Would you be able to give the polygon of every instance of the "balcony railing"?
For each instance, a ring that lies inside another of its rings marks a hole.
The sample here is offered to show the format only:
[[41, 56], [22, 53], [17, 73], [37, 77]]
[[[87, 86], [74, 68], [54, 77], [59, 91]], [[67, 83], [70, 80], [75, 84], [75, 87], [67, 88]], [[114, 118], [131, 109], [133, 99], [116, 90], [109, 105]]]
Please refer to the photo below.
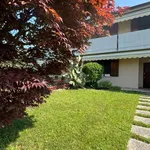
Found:
[[147, 30], [143, 30], [132, 32], [121, 34], [118, 35], [118, 39], [116, 35], [108, 37], [92, 39], [90, 40], [91, 44], [91, 45], [86, 52], [87, 54], [102, 53], [106, 53], [120, 51], [126, 51], [147, 49], [150, 48], [150, 29], [145, 29]]

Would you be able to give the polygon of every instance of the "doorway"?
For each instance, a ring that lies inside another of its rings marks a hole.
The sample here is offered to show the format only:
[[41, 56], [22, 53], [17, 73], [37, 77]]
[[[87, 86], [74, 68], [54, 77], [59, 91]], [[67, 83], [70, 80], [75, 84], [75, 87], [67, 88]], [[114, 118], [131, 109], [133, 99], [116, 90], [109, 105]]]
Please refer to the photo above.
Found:
[[144, 63], [144, 73], [143, 78], [144, 76], [143, 87], [146, 88], [150, 88], [150, 63]]

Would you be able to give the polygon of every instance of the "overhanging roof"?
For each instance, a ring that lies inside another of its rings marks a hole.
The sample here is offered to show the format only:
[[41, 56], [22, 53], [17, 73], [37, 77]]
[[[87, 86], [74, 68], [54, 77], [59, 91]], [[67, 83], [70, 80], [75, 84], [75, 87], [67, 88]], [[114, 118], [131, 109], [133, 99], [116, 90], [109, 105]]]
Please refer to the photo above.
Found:
[[115, 22], [116, 23], [130, 20], [146, 16], [149, 16], [150, 14], [150, 2], [149, 2], [139, 5], [129, 8], [129, 10], [121, 17], [116, 17]]
[[124, 52], [110, 53], [105, 54], [103, 53], [104, 54], [90, 55], [86, 55], [82, 56], [82, 60], [85, 61], [89, 61], [104, 60], [109, 60], [120, 59], [124, 59], [139, 58], [143, 58], [150, 57], [150, 50], [141, 50], [143, 51], [139, 50], [141, 51]]

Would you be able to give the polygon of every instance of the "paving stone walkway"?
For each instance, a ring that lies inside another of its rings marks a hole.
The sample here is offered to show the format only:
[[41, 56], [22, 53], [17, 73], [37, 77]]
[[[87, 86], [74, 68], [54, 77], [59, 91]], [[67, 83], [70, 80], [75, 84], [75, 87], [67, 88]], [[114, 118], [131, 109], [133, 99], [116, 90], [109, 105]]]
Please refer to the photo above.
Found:
[[[150, 143], [146, 142], [146, 140], [149, 140], [150, 142], [150, 128], [141, 126], [139, 124], [149, 125], [150, 127], [150, 96], [140, 96], [139, 102], [137, 107], [134, 119], [134, 121], [138, 122], [140, 124], [135, 123], [135, 125], [132, 125], [132, 127], [131, 132], [135, 135], [137, 135], [137, 137], [142, 137], [140, 138], [135, 138], [137, 139], [132, 138], [131, 137], [128, 143], [127, 150], [150, 150]], [[144, 140], [141, 140], [142, 139]]]

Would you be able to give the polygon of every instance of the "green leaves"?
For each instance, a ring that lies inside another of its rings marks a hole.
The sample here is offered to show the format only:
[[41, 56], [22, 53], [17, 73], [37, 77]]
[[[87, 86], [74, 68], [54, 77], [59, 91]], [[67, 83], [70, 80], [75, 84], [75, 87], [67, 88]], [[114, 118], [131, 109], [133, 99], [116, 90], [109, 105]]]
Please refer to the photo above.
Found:
[[82, 60], [80, 56], [78, 57], [77, 57], [75, 61], [72, 61], [70, 68], [70, 72], [65, 76], [69, 79], [69, 83], [72, 87], [73, 88], [83, 88], [85, 84], [85, 77], [82, 71]]
[[83, 72], [86, 76], [86, 83], [89, 84], [87, 85], [91, 87], [96, 86], [98, 79], [99, 81], [102, 77], [103, 72], [103, 68], [100, 64], [92, 62], [90, 63], [88, 63], [84, 65], [82, 70]]

